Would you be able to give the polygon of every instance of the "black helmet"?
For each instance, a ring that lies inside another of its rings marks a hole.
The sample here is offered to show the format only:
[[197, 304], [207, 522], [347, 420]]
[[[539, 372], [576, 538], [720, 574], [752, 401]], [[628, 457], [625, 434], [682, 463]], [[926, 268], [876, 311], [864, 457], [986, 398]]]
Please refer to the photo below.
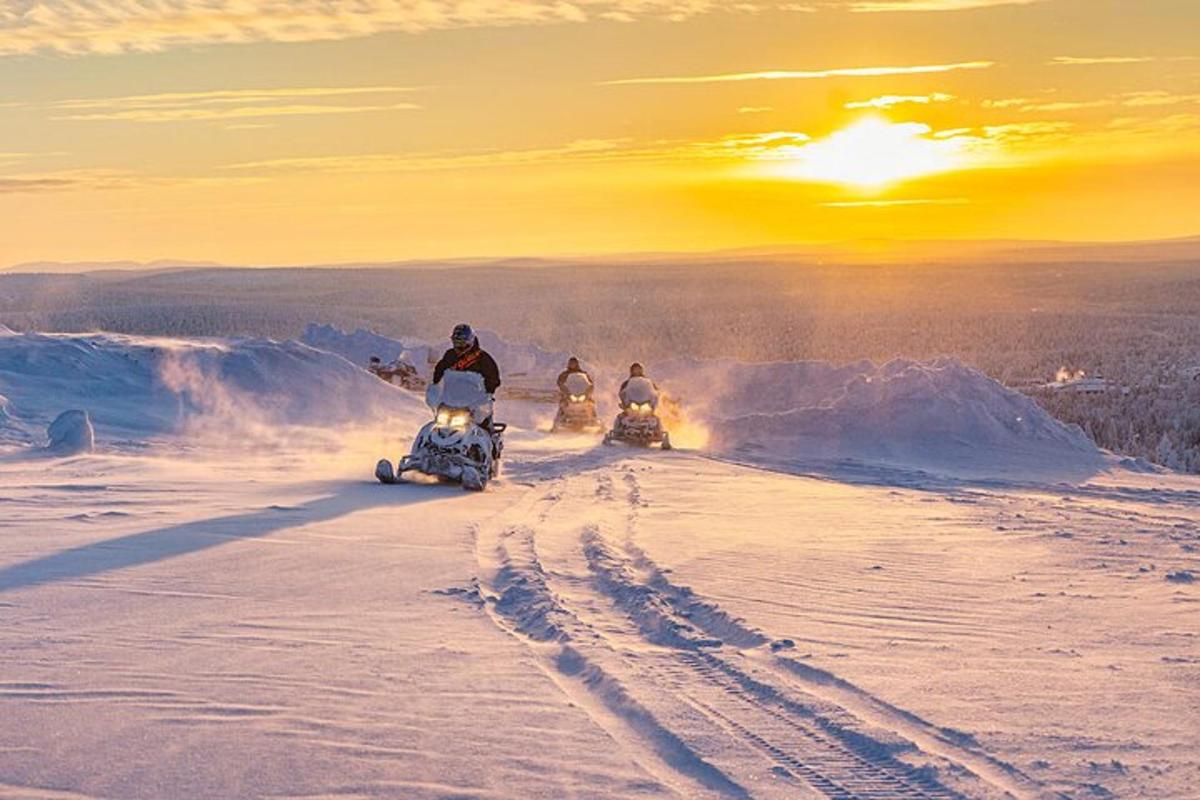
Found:
[[630, 368], [630, 377], [644, 377], [645, 373], [643, 365], [638, 362], [634, 362]]
[[567, 364], [567, 368], [572, 370], [576, 370], [580, 368], [580, 363], [578, 358], [572, 355], [568, 360]]
[[451, 335], [451, 342], [456, 349], [466, 349], [472, 346], [476, 341], [476, 336], [473, 330], [469, 324], [463, 323], [455, 327]]

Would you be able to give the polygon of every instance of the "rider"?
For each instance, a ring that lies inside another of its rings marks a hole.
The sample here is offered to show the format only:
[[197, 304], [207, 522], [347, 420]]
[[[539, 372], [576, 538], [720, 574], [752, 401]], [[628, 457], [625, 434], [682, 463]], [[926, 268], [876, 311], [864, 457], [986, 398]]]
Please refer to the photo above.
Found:
[[[456, 326], [451, 335], [452, 348], [447, 350], [435, 367], [432, 379], [433, 384], [440, 383], [445, 371], [474, 372], [482, 376], [484, 390], [491, 397], [501, 384], [499, 368], [492, 356], [480, 347], [477, 336], [470, 325], [464, 323]], [[489, 413], [486, 419], [480, 423], [487, 431], [492, 432], [492, 415]]]
[[567, 387], [567, 381], [572, 374], [581, 374], [587, 381], [587, 388], [585, 394], [586, 400], [591, 400], [594, 392], [594, 382], [590, 374], [582, 368], [578, 358], [573, 356], [568, 359], [566, 369], [557, 377], [557, 384], [560, 394], [559, 401], [561, 406], [567, 403], [571, 394]]
[[[645, 372], [643, 365], [639, 362], [635, 362], [631, 365], [629, 377], [621, 385], [619, 391], [619, 398], [622, 408], [628, 406], [629, 402], [626, 395], [626, 391], [629, 384], [632, 379], [638, 378], [646, 379]], [[650, 381], [656, 395], [659, 391], [657, 384], [652, 381]]]

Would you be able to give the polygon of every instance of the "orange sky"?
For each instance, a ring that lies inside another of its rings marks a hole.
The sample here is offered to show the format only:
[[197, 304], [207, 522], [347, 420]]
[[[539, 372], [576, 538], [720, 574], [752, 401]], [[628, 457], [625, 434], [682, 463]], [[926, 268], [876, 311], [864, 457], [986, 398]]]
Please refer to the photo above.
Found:
[[231, 263], [308, 263], [471, 255], [541, 255], [648, 250], [688, 250], [865, 238], [953, 238], [1140, 239], [1200, 234], [1200, 5], [1192, 0], [829, 0], [731, 3], [702, 0], [426, 0], [369, 0], [348, 5], [310, 0], [219, 0], [155, 3], [14, 0], [0, 9], [0, 265], [32, 260], [207, 259]]

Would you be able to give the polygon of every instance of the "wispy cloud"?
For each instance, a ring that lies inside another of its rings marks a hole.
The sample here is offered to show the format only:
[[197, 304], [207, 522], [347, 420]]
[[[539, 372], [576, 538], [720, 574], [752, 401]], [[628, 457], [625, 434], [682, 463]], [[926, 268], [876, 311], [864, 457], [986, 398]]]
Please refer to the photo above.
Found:
[[759, 114], [773, 112], [775, 109], [769, 106], [743, 106], [738, 108], [738, 114]]
[[1111, 107], [1148, 108], [1200, 103], [1200, 94], [1176, 93], [1163, 90], [1148, 90], [1114, 94], [1103, 97], [1085, 100], [1069, 100], [1047, 101], [1021, 97], [984, 100], [981, 104], [984, 108], [999, 109], [1012, 109], [1024, 113], [1053, 113]]
[[306, 104], [197, 109], [180, 108], [172, 109], [138, 109], [56, 116], [54, 120], [85, 121], [123, 121], [156, 123], [171, 122], [224, 120], [289, 116], [339, 115], [400, 110], [412, 110], [420, 107], [409, 103], [381, 105], [320, 105]]
[[1139, 56], [1117, 55], [1109, 55], [1105, 56], [1056, 56], [1046, 63], [1056, 66], [1114, 65], [1147, 63], [1161, 61], [1187, 61], [1200, 60], [1200, 57], [1192, 56], [1167, 56], [1163, 57], [1143, 55]]
[[583, 139], [552, 147], [505, 150], [487, 150], [460, 152], [417, 152], [329, 155], [258, 160], [226, 165], [224, 169], [262, 174], [286, 172], [359, 173], [391, 173], [555, 165], [624, 162], [675, 162], [693, 164], [699, 161], [785, 160], [794, 156], [798, 149], [811, 140], [807, 134], [793, 131], [771, 131], [758, 133], [732, 134], [711, 140], [658, 140], [639, 142], [629, 139]]
[[883, 109], [904, 104], [924, 104], [948, 102], [955, 99], [954, 95], [939, 93], [935, 93], [927, 95], [884, 95], [867, 100], [846, 103], [844, 107], [851, 110], [860, 109]]
[[957, 11], [1007, 5], [1024, 5], [1043, 2], [1046, 0], [853, 0], [848, 4], [851, 11], [862, 13], [903, 12], [932, 12]]
[[661, 146], [647, 145], [635, 148], [628, 139], [589, 139], [573, 141], [557, 147], [504, 150], [488, 150], [461, 152], [418, 152], [332, 155], [269, 159], [228, 164], [224, 169], [259, 172], [383, 173], [489, 168], [535, 164], [619, 160], [625, 160], [662, 152]]
[[185, 121], [232, 120], [287, 116], [329, 115], [416, 109], [418, 105], [405, 102], [395, 102], [352, 105], [329, 102], [285, 102], [290, 100], [331, 101], [347, 97], [394, 95], [412, 91], [411, 87], [383, 86], [355, 87], [299, 87], [255, 89], [227, 89], [94, 98], [65, 99], [41, 104], [53, 112], [51, 119], [77, 121], [181, 122]]
[[30, 178], [16, 177], [0, 177], [0, 195], [7, 194], [29, 193], [51, 191], [72, 188], [77, 182], [68, 178], [34, 177]]
[[1174, 93], [1162, 90], [1152, 90], [1126, 93], [1120, 96], [1122, 105], [1129, 107], [1156, 107], [1183, 104], [1200, 104], [1200, 94], [1184, 94]]
[[324, 98], [376, 94], [395, 94], [415, 91], [414, 87], [394, 86], [350, 86], [346, 87], [291, 87], [224, 89], [93, 98], [79, 98], [54, 101], [50, 105], [56, 108], [69, 109], [151, 108], [228, 104], [261, 103], [284, 100]]
[[212, 175], [153, 175], [134, 172], [128, 170], [99, 167], [88, 167], [41, 172], [25, 172], [0, 176], [0, 194], [38, 193], [61, 191], [101, 191], [170, 186], [194, 187], [243, 185], [263, 181], [259, 176]]
[[690, 84], [702, 84], [770, 80], [808, 80], [844, 77], [870, 77], [942, 73], [964, 70], [986, 69], [995, 65], [992, 61], [973, 61], [946, 64], [836, 68], [829, 69], [796, 71], [790, 70], [777, 70], [693, 76], [666, 76], [629, 78], [604, 81], [600, 85]]
[[[729, 7], [717, 0], [421, 0], [357, 0], [343, 3], [326, 0], [205, 0], [201, 3], [170, 0], [10, 0], [0, 5], [0, 55], [49, 51], [65, 54], [108, 54], [139, 51], [148, 52], [183, 46], [256, 42], [296, 42], [357, 38], [387, 32], [415, 32], [466, 27], [576, 23], [591, 20], [682, 19]], [[754, 10], [769, 3], [746, 3], [733, 9]]]

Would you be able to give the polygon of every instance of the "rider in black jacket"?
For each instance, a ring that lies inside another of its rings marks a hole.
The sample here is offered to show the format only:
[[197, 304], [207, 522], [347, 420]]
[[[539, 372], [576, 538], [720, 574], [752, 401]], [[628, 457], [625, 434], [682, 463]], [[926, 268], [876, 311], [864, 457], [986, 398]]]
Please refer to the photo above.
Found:
[[472, 328], [466, 324], [461, 324], [455, 327], [451, 337], [453, 347], [446, 351], [436, 366], [433, 375], [433, 383], [438, 384], [447, 370], [479, 373], [483, 378], [484, 390], [492, 396], [501, 384], [499, 368], [492, 356], [482, 349]]

